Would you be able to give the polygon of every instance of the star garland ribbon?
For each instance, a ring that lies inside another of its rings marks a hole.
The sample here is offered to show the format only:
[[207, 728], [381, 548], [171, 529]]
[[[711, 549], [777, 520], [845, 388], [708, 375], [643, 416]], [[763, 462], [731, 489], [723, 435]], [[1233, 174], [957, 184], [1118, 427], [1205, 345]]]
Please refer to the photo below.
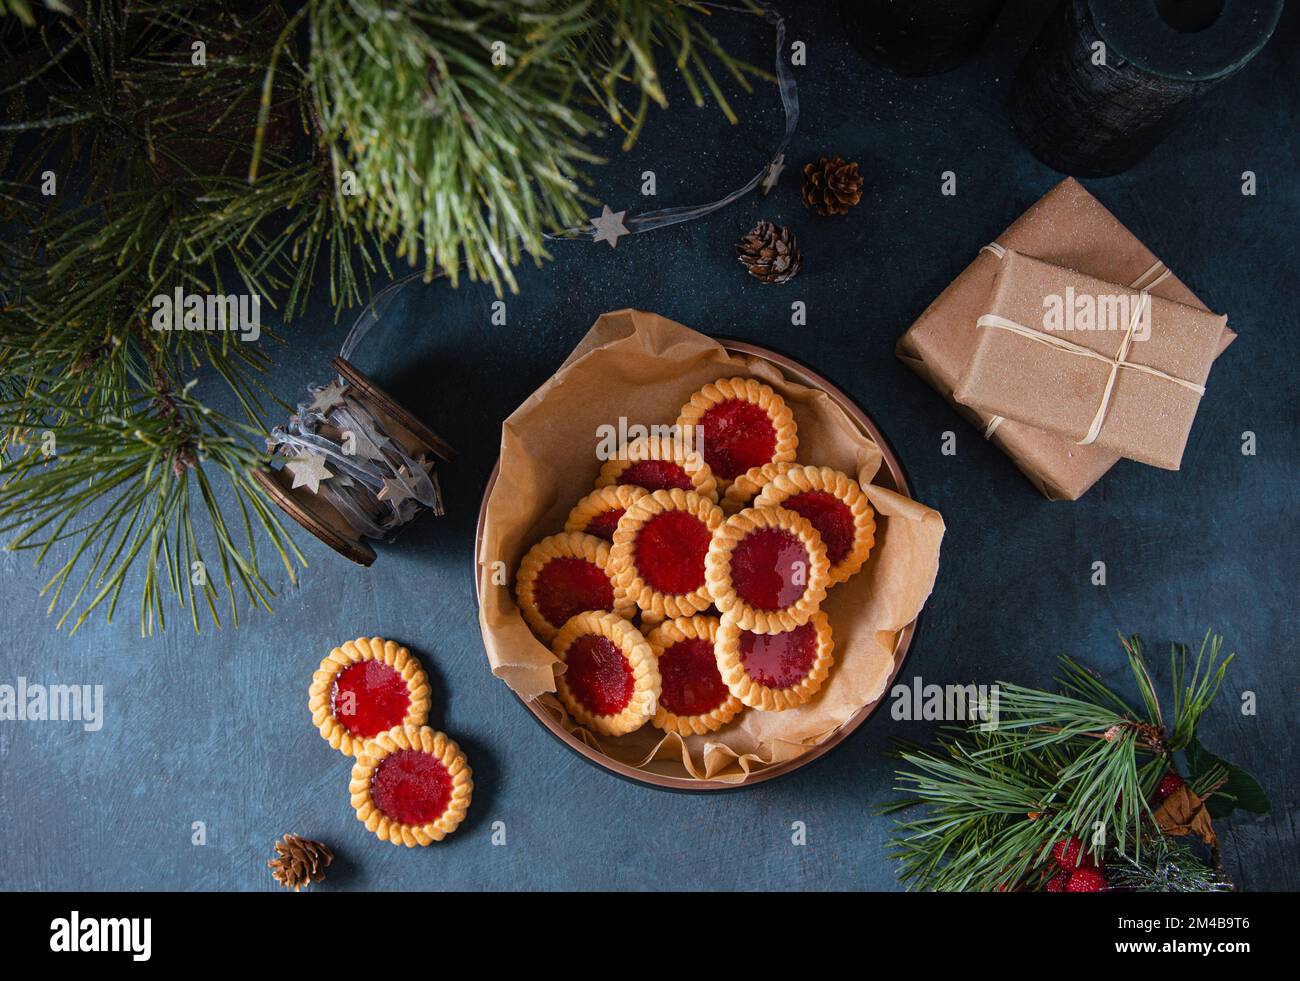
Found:
[[290, 458], [286, 467], [293, 476], [293, 488], [304, 486], [335, 508], [358, 535], [383, 540], [426, 508], [442, 515], [444, 506], [432, 462], [422, 458], [411, 458], [385, 430], [344, 379], [337, 378], [326, 385], [308, 386], [311, 401], [300, 403], [286, 425], [273, 427], [266, 442], [269, 453]]

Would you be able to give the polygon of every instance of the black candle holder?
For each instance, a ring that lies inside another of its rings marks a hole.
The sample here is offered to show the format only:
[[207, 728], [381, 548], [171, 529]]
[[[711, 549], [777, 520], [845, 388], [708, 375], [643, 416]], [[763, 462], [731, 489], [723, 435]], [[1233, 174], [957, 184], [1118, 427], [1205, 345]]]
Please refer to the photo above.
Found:
[[865, 58], [900, 75], [925, 76], [944, 73], [966, 61], [982, 44], [1006, 0], [840, 0], [841, 18], [850, 41]]
[[1147, 156], [1204, 95], [1243, 68], [1272, 37], [1284, 0], [1064, 0], [1050, 16], [1020, 66], [1012, 87], [1011, 114], [1018, 136], [1041, 161], [1060, 171], [1080, 177], [1108, 176], [1125, 171]]

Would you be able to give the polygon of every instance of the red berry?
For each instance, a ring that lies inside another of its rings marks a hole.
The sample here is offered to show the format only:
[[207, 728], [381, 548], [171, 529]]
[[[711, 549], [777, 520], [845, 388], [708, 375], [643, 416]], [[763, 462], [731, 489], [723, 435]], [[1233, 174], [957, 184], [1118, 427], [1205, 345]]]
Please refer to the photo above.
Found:
[[1064, 870], [1072, 870], [1078, 867], [1090, 867], [1094, 864], [1087, 855], [1082, 854], [1083, 842], [1076, 837], [1071, 837], [1067, 840], [1059, 841], [1052, 846], [1051, 852], [1058, 865]]
[[1079, 868], [1068, 874], [1069, 878], [1065, 888], [1066, 892], [1091, 893], [1105, 891], [1107, 884], [1106, 878], [1100, 870], [1093, 868]]
[[1161, 779], [1155, 791], [1155, 799], [1156, 803], [1162, 803], [1185, 785], [1184, 780], [1176, 773], [1168, 772]]
[[1048, 892], [1058, 893], [1059, 892], [1065, 892], [1070, 878], [1070, 873], [1066, 871], [1061, 871], [1046, 883], [1045, 890]]

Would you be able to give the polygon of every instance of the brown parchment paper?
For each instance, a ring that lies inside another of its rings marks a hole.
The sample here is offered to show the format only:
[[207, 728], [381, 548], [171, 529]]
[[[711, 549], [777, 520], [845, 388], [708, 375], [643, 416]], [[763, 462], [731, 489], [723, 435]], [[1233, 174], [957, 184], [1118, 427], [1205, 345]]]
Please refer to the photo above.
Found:
[[[756, 769], [795, 757], [830, 736], [862, 707], [880, 698], [891, 674], [899, 631], [915, 618], [934, 584], [944, 524], [938, 512], [871, 482], [881, 465], [881, 451], [825, 393], [787, 380], [769, 361], [729, 355], [717, 341], [666, 318], [632, 309], [603, 314], [553, 377], [526, 400], [503, 424], [500, 471], [487, 505], [478, 560], [481, 628], [491, 670], [525, 700], [538, 700], [566, 729], [621, 763], [680, 776], [738, 782]], [[595, 455], [599, 427], [627, 418], [627, 425], [672, 425], [683, 402], [704, 383], [734, 375], [755, 377], [774, 387], [792, 408], [799, 431], [798, 460], [856, 473], [877, 513], [876, 547], [860, 574], [831, 590], [824, 604], [835, 640], [836, 662], [823, 689], [808, 704], [776, 714], [747, 710], [717, 733], [684, 738], [648, 726], [627, 736], [598, 738], [573, 723], [554, 694], [554, 656], [528, 629], [514, 601], [513, 577], [522, 556], [538, 539], [561, 530], [569, 510], [594, 484], [600, 464]]]
[[[952, 396], [960, 403], [1055, 432], [1075, 442], [1085, 437], [1102, 403], [1111, 365], [1002, 330], [980, 327], [973, 357]], [[1131, 368], [1118, 369], [1096, 443], [1122, 456], [1167, 469], [1177, 470], [1202, 396], [1174, 382]], [[1219, 349], [1226, 318], [1192, 306], [1152, 296], [1145, 330], [1135, 334], [1124, 360], [1157, 369], [1177, 379], [1203, 386]], [[1008, 250], [1004, 256], [987, 311], [1043, 334], [1044, 298], [1125, 293], [1134, 302], [1135, 291]], [[1127, 322], [1112, 329], [1061, 331], [1055, 336], [1113, 360], [1125, 340]]]
[[[1067, 177], [1031, 206], [995, 240], [1004, 247], [1120, 285], [1131, 284], [1148, 270], [1158, 257], [1077, 181]], [[1001, 261], [994, 255], [979, 250], [982, 242], [968, 243], [972, 261], [940, 294], [901, 337], [895, 354], [954, 406], [982, 435], [993, 415], [957, 403], [951, 395], [971, 359], [978, 336], [975, 322], [986, 310]], [[1117, 462], [1120, 455], [1096, 444], [1080, 447], [1063, 437], [1007, 418], [990, 437], [1041, 492], [1050, 500], [1076, 500]], [[1207, 310], [1197, 296], [1174, 274], [1150, 289], [1151, 294]], [[1236, 338], [1231, 329], [1223, 329], [1219, 354]]]

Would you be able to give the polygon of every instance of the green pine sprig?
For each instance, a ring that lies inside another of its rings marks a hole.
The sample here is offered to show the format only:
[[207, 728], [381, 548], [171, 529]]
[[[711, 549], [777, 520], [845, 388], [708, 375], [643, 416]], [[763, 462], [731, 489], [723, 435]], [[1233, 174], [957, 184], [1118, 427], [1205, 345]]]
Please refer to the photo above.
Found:
[[[1120, 855], [1130, 869], [1148, 869], [1180, 860], [1183, 852], [1170, 849], [1156, 826], [1150, 800], [1163, 774], [1179, 771], [1178, 756], [1194, 747], [1196, 728], [1220, 688], [1231, 656], [1221, 657], [1222, 639], [1208, 634], [1194, 660], [1179, 646], [1172, 652], [1173, 697], [1168, 715], [1162, 707], [1138, 638], [1121, 639], [1140, 700], [1134, 705], [1079, 663], [1063, 656], [1057, 692], [998, 683], [995, 726], [976, 721], [946, 729], [931, 747], [901, 746], [896, 754], [907, 766], [897, 772], [898, 788], [907, 796], [884, 809], [910, 815], [898, 823], [892, 843], [902, 879], [914, 888], [962, 891], [1041, 887], [1056, 871], [1049, 857], [1053, 844], [1075, 836], [1093, 861]], [[1208, 794], [1223, 784], [1222, 774], [1193, 774], [1193, 789]]]
[[[393, 259], [514, 290], [516, 264], [546, 259], [545, 233], [586, 221], [593, 141], [607, 122], [636, 137], [652, 105], [665, 105], [666, 51], [698, 105], [706, 90], [735, 121], [714, 71], [740, 83], [765, 75], [732, 58], [703, 26], [713, 8], [685, 0], [312, 0], [293, 5], [187, 0], [0, 0], [0, 532], [53, 571], [45, 586], [59, 624], [77, 628], [96, 609], [110, 615], [138, 587], [142, 632], [166, 623], [165, 598], [174, 594], [197, 629], [203, 612], [217, 622], [237, 622], [236, 595], [266, 607], [272, 594], [254, 540], [266, 541], [291, 578], [302, 557], [251, 480], [264, 406], [280, 402], [265, 376], [272, 363], [266, 348], [205, 332], [150, 330], [150, 303], [157, 294], [253, 293], [287, 320], [301, 313], [318, 283], [327, 287], [336, 312], [368, 300], [375, 276], [391, 277]], [[212, 409], [213, 388], [193, 381], [217, 378], [236, 407], [233, 419]]]

